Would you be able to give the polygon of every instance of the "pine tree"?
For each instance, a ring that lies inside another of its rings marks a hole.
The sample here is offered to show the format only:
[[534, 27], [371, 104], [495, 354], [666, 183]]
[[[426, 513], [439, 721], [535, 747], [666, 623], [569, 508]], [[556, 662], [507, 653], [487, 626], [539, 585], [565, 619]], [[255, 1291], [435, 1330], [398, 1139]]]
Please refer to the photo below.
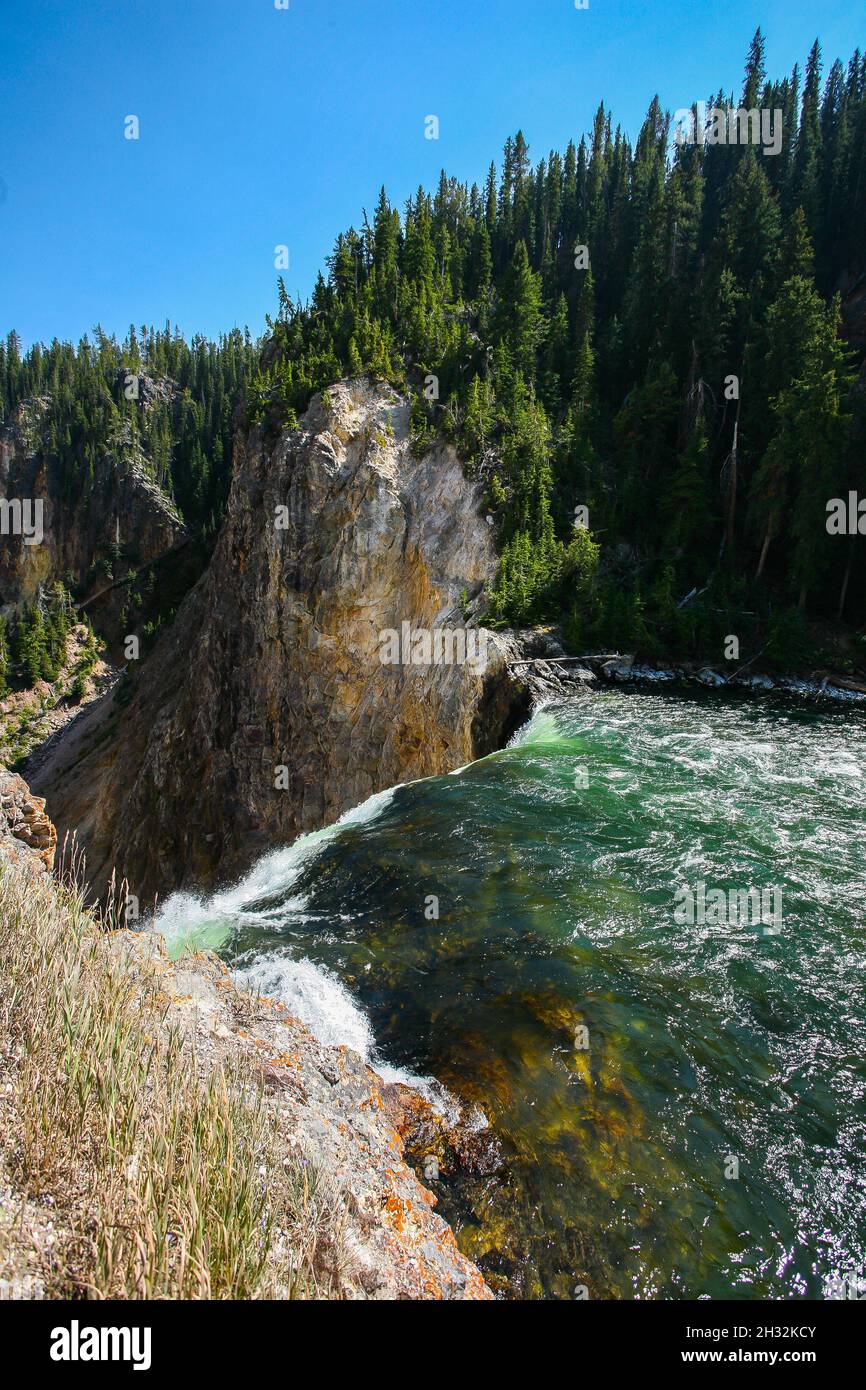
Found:
[[822, 142], [819, 101], [820, 97], [821, 53], [820, 45], [816, 39], [807, 60], [793, 174], [792, 195], [795, 204], [803, 207], [812, 236], [818, 231], [820, 208], [820, 165]]
[[537, 350], [544, 332], [540, 283], [538, 275], [531, 269], [525, 241], [519, 240], [515, 249], [509, 269], [504, 278], [494, 324], [495, 334], [508, 349], [516, 367], [528, 383], [535, 380]]
[[751, 42], [746, 66], [741, 105], [748, 110], [759, 106], [765, 79], [765, 41], [760, 27], [758, 27]]

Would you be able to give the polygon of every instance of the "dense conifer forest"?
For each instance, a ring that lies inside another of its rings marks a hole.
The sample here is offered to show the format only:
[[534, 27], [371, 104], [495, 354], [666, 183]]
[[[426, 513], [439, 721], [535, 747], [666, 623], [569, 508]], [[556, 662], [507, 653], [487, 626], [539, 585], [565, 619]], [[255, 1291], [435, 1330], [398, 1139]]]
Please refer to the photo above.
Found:
[[[634, 147], [601, 105], [590, 137], [533, 163], [521, 132], [507, 142], [501, 167], [470, 188], [443, 175], [434, 195], [419, 189], [401, 217], [382, 190], [372, 220], [341, 235], [309, 305], [295, 305], [283, 290], [273, 334], [278, 347], [251, 393], [254, 414], [276, 399], [289, 416], [336, 376], [365, 369], [414, 388], [413, 419], [420, 444], [442, 429], [484, 477], [502, 543], [502, 568], [493, 600], [494, 615], [516, 623], [567, 613], [571, 640], [687, 655], [717, 649], [726, 633], [761, 636], [782, 660], [805, 659], [810, 642], [804, 615], [853, 616], [864, 591], [862, 546], [826, 532], [826, 503], [863, 479], [864, 399], [851, 391], [856, 363], [840, 334], [839, 278], [866, 270], [866, 59], [834, 63], [822, 84], [821, 48], [815, 43], [802, 74], [768, 81], [760, 30], [749, 51], [740, 105], [782, 110], [783, 138], [777, 157], [751, 145], [674, 143], [670, 118], [654, 99]], [[587, 507], [589, 531], [574, 531], [577, 507]], [[738, 105], [736, 95], [719, 91], [712, 106]]]
[[[215, 343], [198, 336], [189, 343], [167, 323], [163, 330], [131, 326], [122, 345], [96, 327], [92, 339], [86, 335], [76, 347], [55, 340], [48, 347], [36, 343], [22, 358], [18, 337], [13, 331], [0, 346], [0, 422], [6, 421], [20, 402], [44, 396], [47, 403], [40, 448], [61, 467], [64, 499], [71, 504], [87, 493], [100, 454], [137, 452], [156, 483], [172, 498], [188, 524], [198, 526], [218, 521], [226, 499], [231, 472], [233, 413], [259, 353], [249, 334], [234, 330]], [[177, 389], [161, 394], [147, 394], [138, 380], [143, 374], [156, 381], [168, 380]]]
[[[482, 482], [502, 555], [488, 622], [561, 621], [575, 649], [603, 646], [683, 658], [720, 655], [726, 635], [736, 633], [746, 649], [792, 665], [820, 658], [820, 632], [860, 623], [866, 578], [861, 539], [828, 532], [827, 503], [863, 485], [866, 400], [842, 320], [841, 295], [866, 273], [866, 57], [834, 62], [825, 75], [817, 41], [800, 73], [768, 79], [760, 29], [750, 45], [741, 93], [719, 91], [707, 105], [781, 110], [782, 140], [777, 155], [751, 143], [676, 142], [670, 116], [654, 98], [634, 145], [600, 105], [590, 135], [534, 162], [521, 131], [507, 141], [501, 166], [470, 187], [442, 174], [435, 193], [419, 189], [400, 214], [382, 190], [372, 216], [340, 235], [308, 303], [295, 303], [280, 281], [279, 309], [262, 344], [234, 331], [217, 344], [132, 329], [122, 346], [98, 332], [93, 342], [34, 347], [22, 358], [13, 334], [0, 351], [0, 409], [4, 418], [25, 397], [50, 393], [47, 446], [62, 462], [70, 497], [86, 490], [96, 451], [127, 429], [186, 520], [214, 531], [225, 499], [231, 464], [233, 408], [244, 393], [248, 419], [276, 429], [294, 421], [316, 391], [347, 375], [368, 372], [411, 392], [413, 440], [419, 450], [444, 432]], [[124, 396], [124, 372], [140, 371], [176, 381], [181, 396], [143, 410]]]

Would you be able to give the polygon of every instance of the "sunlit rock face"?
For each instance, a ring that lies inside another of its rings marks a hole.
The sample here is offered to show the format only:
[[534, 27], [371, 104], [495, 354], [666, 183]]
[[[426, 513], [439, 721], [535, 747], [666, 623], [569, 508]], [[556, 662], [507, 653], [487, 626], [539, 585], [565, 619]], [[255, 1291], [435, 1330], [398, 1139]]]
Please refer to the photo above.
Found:
[[[464, 629], [497, 568], [493, 537], [481, 508], [481, 485], [468, 480], [455, 451], [442, 443], [418, 460], [410, 450], [408, 401], [385, 384], [356, 380], [337, 384], [315, 399], [297, 427], [272, 438], [259, 425], [238, 439], [227, 517], [209, 570], [185, 601], [174, 624], [132, 683], [133, 696], [124, 708], [107, 705], [88, 717], [66, 762], [62, 748], [40, 779], [61, 828], [78, 826], [96, 881], [114, 864], [143, 902], [182, 884], [205, 884], [240, 872], [265, 849], [330, 822], [374, 792], [399, 782], [451, 770], [501, 743], [525, 711], [525, 698], [506, 671], [507, 640], [486, 633], [486, 661], [424, 661], [422, 634], [444, 627]], [[393, 661], [393, 635], [405, 633], [413, 634]]]

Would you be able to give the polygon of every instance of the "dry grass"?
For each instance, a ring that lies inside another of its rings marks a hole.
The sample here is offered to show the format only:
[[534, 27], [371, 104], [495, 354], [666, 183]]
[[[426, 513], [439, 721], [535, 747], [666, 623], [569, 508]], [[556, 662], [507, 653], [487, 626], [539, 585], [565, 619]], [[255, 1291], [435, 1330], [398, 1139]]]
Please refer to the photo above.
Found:
[[0, 1071], [7, 1090], [5, 1114], [12, 1119], [3, 1138], [7, 1171], [21, 1196], [51, 1207], [58, 1238], [44, 1269], [47, 1294], [57, 1297], [196, 1299], [335, 1296], [315, 1274], [317, 1247], [335, 1240], [335, 1214], [326, 1190], [278, 1146], [277, 1122], [265, 1105], [254, 1075], [239, 1063], [232, 1071], [218, 1064], [205, 1073], [168, 1021], [156, 971], [111, 949], [75, 886], [36, 880], [0, 862]]

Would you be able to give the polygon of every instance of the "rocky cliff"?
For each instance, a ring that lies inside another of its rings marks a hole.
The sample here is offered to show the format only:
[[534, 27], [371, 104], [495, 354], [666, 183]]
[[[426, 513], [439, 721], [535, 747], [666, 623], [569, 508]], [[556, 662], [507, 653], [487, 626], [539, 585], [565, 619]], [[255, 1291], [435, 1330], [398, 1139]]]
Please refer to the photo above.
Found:
[[[42, 587], [60, 580], [74, 585], [78, 592], [90, 597], [121, 576], [168, 552], [186, 537], [186, 528], [167, 496], [149, 476], [141, 452], [121, 425], [111, 448], [95, 460], [93, 479], [85, 494], [69, 497], [60, 464], [48, 451], [44, 434], [45, 398], [23, 401], [0, 431], [0, 498], [42, 503], [41, 542], [30, 545], [22, 535], [4, 535], [0, 547], [0, 616], [12, 614], [23, 605], [34, 603]], [[100, 609], [100, 627], [110, 636], [121, 635], [116, 625], [126, 598], [122, 588], [108, 597]], [[149, 394], [172, 389], [169, 384], [140, 377], [144, 410]]]
[[467, 479], [455, 451], [442, 443], [419, 459], [411, 451], [408, 401], [384, 384], [353, 379], [315, 397], [298, 426], [269, 439], [260, 425], [238, 440], [227, 516], [209, 570], [184, 602], [177, 619], [140, 672], [129, 673], [125, 707], [106, 701], [83, 720], [71, 747], [63, 744], [38, 775], [60, 829], [77, 828], [88, 850], [89, 873], [97, 885], [114, 865], [143, 903], [183, 884], [202, 885], [237, 874], [266, 849], [328, 823], [376, 791], [399, 782], [450, 770], [499, 745], [526, 713], [526, 695], [506, 676], [505, 644], [491, 634], [485, 662], [383, 663], [382, 633], [464, 627], [496, 571], [495, 546], [481, 507], [481, 487]]

